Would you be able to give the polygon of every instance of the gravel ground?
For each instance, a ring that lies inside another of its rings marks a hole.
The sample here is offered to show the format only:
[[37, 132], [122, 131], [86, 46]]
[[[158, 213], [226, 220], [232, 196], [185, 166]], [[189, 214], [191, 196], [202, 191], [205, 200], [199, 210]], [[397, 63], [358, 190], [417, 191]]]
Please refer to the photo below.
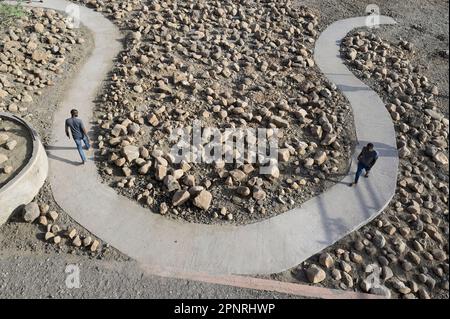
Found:
[[[146, 274], [135, 262], [104, 261], [92, 260], [77, 256], [47, 254], [42, 252], [26, 253], [19, 254], [15, 251], [10, 252], [2, 250], [0, 254], [0, 298], [120, 298], [191, 299], [189, 298], [210, 299], [220, 298], [227, 299], [233, 298], [240, 299], [287, 299], [300, 297], [278, 293], [232, 287], [179, 279], [163, 278]], [[80, 282], [80, 288], [67, 288], [66, 283], [67, 273], [65, 272], [68, 265], [75, 265], [79, 266]]]

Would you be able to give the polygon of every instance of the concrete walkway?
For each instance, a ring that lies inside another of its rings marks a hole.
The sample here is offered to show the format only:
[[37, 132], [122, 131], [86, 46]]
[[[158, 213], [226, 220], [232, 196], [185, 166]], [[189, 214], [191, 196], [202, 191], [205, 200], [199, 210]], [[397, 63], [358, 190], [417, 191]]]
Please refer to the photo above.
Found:
[[[97, 92], [112, 65], [112, 60], [120, 50], [119, 39], [120, 35], [116, 27], [99, 13], [80, 6], [80, 20], [94, 33], [96, 46], [92, 55], [75, 79], [54, 119], [53, 147], [49, 153], [50, 163], [50, 180], [55, 198], [59, 205], [78, 222], [100, 238], [141, 263], [149, 265], [160, 272], [193, 271], [226, 274], [266, 274], [279, 272], [294, 266], [340, 239], [347, 234], [367, 223], [386, 207], [395, 191], [398, 162], [394, 129], [389, 115], [379, 97], [369, 88], [353, 76], [339, 58], [339, 41], [353, 28], [364, 26], [364, 17], [336, 22], [321, 35], [316, 48], [316, 61], [328, 78], [339, 86], [352, 104], [358, 137], [362, 144], [372, 141], [380, 152], [381, 157], [370, 179], [364, 179], [355, 190], [340, 182], [325, 193], [308, 201], [301, 207], [264, 221], [246, 226], [213, 226], [175, 222], [153, 213], [124, 197], [119, 196], [110, 186], [101, 183], [94, 162], [90, 162], [85, 166], [76, 166], [79, 159], [72, 140], [68, 140], [64, 133], [64, 121], [73, 107], [78, 107], [82, 118], [91, 117]], [[43, 6], [63, 11], [68, 2], [61, 0], [46, 0]], [[394, 23], [389, 18], [382, 18], [380, 23]]]

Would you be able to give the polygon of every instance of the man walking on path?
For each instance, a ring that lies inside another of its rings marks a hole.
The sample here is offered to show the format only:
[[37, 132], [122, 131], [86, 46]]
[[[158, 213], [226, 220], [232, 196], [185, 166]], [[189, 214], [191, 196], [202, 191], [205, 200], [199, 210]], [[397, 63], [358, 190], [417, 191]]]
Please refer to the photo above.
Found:
[[358, 157], [358, 164], [354, 182], [349, 184], [349, 186], [353, 186], [357, 184], [360, 176], [361, 176], [363, 170], [367, 171], [366, 172], [365, 177], [369, 177], [369, 173], [371, 169], [375, 164], [378, 158], [378, 154], [376, 150], [375, 151], [374, 146], [372, 143], [368, 143], [362, 150]]
[[83, 151], [82, 143], [84, 143], [86, 150], [90, 150], [90, 145], [88, 135], [87, 137], [87, 132], [83, 123], [78, 117], [78, 111], [75, 109], [71, 109], [71, 118], [66, 119], [65, 126], [66, 135], [70, 140], [69, 127], [81, 158], [84, 165], [86, 161], [85, 155]]

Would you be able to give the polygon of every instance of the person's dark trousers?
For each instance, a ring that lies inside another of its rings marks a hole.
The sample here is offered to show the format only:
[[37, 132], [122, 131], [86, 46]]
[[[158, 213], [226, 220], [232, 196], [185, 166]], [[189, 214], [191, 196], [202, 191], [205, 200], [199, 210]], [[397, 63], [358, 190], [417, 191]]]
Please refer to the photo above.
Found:
[[367, 173], [370, 171], [370, 167], [369, 167], [364, 164], [360, 162], [358, 162], [357, 171], [355, 177], [355, 183], [358, 183], [358, 181], [364, 169]]
[[84, 143], [85, 146], [88, 151], [90, 149], [90, 145], [87, 137], [85, 136], [81, 139], [74, 139], [79, 153], [81, 158], [83, 162], [86, 162], [86, 158], [82, 147], [82, 143]]

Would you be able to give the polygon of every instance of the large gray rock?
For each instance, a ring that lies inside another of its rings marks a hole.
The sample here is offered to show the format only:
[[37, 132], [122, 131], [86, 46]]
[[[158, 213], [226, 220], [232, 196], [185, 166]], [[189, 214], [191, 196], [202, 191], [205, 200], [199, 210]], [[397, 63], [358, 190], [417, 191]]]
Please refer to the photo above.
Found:
[[194, 205], [199, 208], [203, 210], [207, 210], [210, 206], [212, 200], [212, 196], [211, 193], [205, 190], [203, 190], [195, 198], [193, 202]]
[[22, 212], [24, 221], [31, 223], [35, 221], [40, 215], [40, 210], [38, 205], [36, 202], [32, 202], [26, 205], [25, 205]]
[[306, 270], [306, 275], [310, 283], [318, 283], [322, 281], [326, 278], [326, 274], [325, 271], [316, 265], [312, 265], [311, 267]]

